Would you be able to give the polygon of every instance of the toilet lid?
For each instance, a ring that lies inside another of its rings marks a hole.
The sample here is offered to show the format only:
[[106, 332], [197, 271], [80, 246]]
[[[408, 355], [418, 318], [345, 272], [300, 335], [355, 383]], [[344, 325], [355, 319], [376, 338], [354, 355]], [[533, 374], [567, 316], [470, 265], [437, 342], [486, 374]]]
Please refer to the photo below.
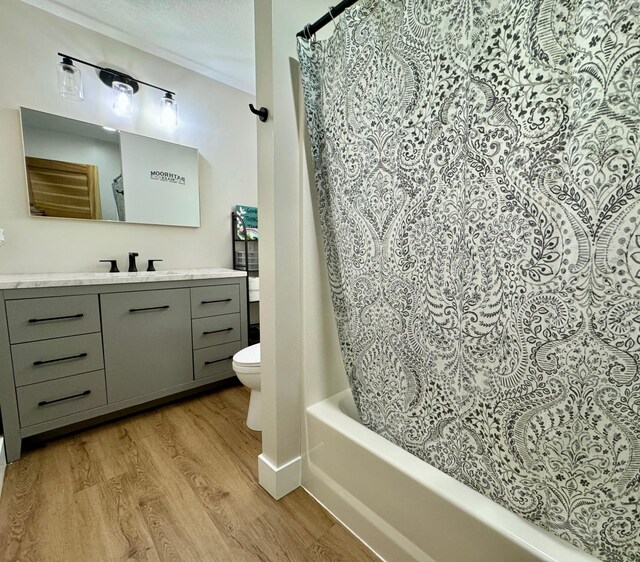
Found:
[[236, 353], [233, 357], [233, 363], [240, 364], [246, 366], [260, 366], [260, 345], [259, 343], [243, 349]]

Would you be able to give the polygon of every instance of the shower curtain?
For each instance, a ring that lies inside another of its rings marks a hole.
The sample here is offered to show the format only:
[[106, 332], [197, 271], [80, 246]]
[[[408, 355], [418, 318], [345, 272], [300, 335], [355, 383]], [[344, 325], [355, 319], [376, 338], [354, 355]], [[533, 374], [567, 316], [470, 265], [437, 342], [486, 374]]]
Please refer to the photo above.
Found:
[[606, 561], [640, 561], [640, 35], [640, 2], [635, 0], [361, 0], [336, 20], [334, 34], [328, 41], [299, 41], [299, 53], [316, 176], [317, 196], [341, 351], [360, 416], [369, 428], [516, 513]]

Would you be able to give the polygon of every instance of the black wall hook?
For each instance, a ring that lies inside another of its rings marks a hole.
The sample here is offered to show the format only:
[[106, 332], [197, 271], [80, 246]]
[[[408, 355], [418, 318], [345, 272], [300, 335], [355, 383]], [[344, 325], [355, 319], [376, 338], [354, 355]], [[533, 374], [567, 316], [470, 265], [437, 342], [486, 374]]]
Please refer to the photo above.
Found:
[[260, 121], [265, 122], [267, 121], [268, 115], [268, 109], [262, 106], [259, 110], [254, 107], [253, 104], [249, 104], [249, 107], [252, 113], [253, 113], [259, 117]]

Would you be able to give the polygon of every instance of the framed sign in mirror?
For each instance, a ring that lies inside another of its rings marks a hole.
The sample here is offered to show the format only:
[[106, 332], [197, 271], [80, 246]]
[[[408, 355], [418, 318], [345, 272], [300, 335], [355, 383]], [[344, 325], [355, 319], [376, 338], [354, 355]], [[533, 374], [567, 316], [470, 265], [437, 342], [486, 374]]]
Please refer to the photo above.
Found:
[[30, 215], [38, 217], [52, 217], [180, 226], [200, 227], [198, 171], [198, 153], [196, 149], [25, 108], [21, 108], [21, 115]]

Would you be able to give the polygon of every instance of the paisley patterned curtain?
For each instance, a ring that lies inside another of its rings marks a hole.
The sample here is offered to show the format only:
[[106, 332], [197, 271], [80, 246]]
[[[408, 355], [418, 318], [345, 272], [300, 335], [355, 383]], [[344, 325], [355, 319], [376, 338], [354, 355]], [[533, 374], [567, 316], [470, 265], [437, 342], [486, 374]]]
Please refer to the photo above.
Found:
[[334, 307], [344, 361], [360, 414], [366, 426], [523, 517], [607, 561], [640, 561], [640, 6], [639, 0], [362, 0], [339, 18], [332, 39], [298, 44], [315, 165], [318, 200]]

